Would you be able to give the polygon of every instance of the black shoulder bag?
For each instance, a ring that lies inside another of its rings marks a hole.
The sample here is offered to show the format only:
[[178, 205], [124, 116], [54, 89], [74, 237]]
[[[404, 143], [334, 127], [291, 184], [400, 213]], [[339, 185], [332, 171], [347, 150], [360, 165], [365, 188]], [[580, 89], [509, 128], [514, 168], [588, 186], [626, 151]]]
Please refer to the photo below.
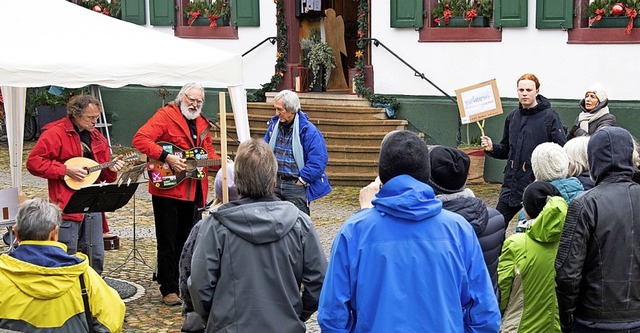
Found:
[[85, 311], [85, 315], [88, 326], [89, 331], [90, 333], [94, 333], [93, 323], [92, 316], [89, 304], [88, 295], [84, 281], [84, 273], [82, 273], [79, 278], [80, 282], [81, 289], [81, 293], [83, 300]]

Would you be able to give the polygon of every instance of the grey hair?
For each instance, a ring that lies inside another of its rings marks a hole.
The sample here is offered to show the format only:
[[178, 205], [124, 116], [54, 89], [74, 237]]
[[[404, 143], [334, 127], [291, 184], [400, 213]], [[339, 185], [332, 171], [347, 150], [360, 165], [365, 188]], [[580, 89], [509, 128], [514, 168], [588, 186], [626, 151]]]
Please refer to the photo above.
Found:
[[235, 182], [237, 190], [241, 197], [260, 198], [272, 195], [274, 194], [278, 165], [273, 152], [267, 143], [262, 140], [253, 138], [241, 143], [238, 148], [235, 160]]
[[200, 84], [193, 82], [191, 82], [184, 85], [179, 92], [174, 101], [176, 105], [179, 105], [182, 100], [190, 90], [194, 89], [198, 89], [202, 91], [203, 97], [203, 102], [205, 98], [205, 92], [204, 87]]
[[102, 108], [100, 102], [97, 98], [91, 95], [75, 95], [68, 101], [67, 106], [67, 115], [74, 118], [78, 118], [83, 116], [86, 110], [89, 105], [95, 105], [101, 112]]
[[589, 168], [587, 152], [587, 148], [589, 140], [589, 136], [578, 136], [580, 137], [575, 137], [568, 141], [566, 143], [563, 147], [567, 155], [569, 161], [567, 177], [578, 176], [585, 172], [589, 171]]
[[297, 113], [299, 109], [301, 109], [300, 101], [298, 95], [294, 92], [290, 90], [282, 90], [274, 97], [274, 101], [282, 100], [285, 109], [292, 113]]
[[28, 240], [43, 241], [49, 239], [49, 235], [52, 230], [61, 223], [61, 209], [56, 205], [48, 202], [41, 198], [24, 201], [19, 207], [16, 216], [16, 225], [18, 236], [21, 241]]

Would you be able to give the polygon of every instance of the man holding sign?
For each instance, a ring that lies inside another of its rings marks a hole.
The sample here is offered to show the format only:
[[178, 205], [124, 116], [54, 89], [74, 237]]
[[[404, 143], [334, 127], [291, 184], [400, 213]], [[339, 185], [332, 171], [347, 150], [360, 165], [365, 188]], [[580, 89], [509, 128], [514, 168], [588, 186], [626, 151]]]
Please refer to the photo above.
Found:
[[507, 159], [507, 164], [504, 170], [504, 179], [498, 203], [496, 208], [504, 217], [507, 224], [522, 207], [522, 195], [527, 185], [535, 180], [531, 166], [531, 153], [537, 145], [544, 142], [555, 142], [562, 146], [566, 143], [566, 134], [558, 114], [552, 109], [549, 100], [539, 94], [540, 82], [534, 74], [524, 74], [518, 79], [517, 83], [519, 106], [508, 115], [505, 124], [501, 141], [495, 145], [489, 136], [481, 136], [482, 147], [489, 156], [500, 159]]

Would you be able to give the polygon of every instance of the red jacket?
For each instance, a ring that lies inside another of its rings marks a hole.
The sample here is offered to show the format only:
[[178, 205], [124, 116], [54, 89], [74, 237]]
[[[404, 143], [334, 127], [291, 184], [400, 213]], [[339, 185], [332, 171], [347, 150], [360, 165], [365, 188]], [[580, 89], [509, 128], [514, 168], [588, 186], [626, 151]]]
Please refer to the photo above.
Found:
[[[65, 208], [71, 196], [75, 191], [65, 184], [64, 179], [66, 168], [64, 162], [73, 157], [82, 157], [83, 153], [79, 134], [74, 128], [70, 118], [66, 117], [46, 125], [45, 128], [28, 157], [26, 163], [27, 170], [33, 175], [48, 179], [49, 202], [58, 204], [61, 209]], [[111, 161], [111, 154], [107, 139], [102, 134], [99, 130], [90, 131], [91, 138], [91, 149], [95, 161], [101, 164]], [[100, 176], [96, 182], [106, 181], [110, 183], [116, 180], [118, 174], [105, 168], [101, 170]], [[63, 214], [62, 219], [79, 222], [83, 221], [83, 213]]]
[[[196, 118], [196, 131], [198, 135], [195, 145], [190, 138], [190, 131], [186, 120], [177, 106], [169, 104], [156, 112], [135, 134], [132, 141], [134, 147], [151, 158], [158, 160], [163, 152], [162, 147], [156, 143], [162, 141], [171, 143], [186, 151], [197, 146], [206, 149], [209, 159], [220, 158], [215, 152], [210, 134], [210, 124], [203, 116]], [[208, 177], [204, 177], [200, 180], [187, 178], [174, 187], [165, 189], [158, 189], [149, 181], [149, 194], [185, 201], [195, 201], [197, 181], [201, 181], [202, 199], [196, 203], [199, 207], [203, 207], [208, 196]], [[208, 169], [204, 168], [205, 173], [208, 176]]]

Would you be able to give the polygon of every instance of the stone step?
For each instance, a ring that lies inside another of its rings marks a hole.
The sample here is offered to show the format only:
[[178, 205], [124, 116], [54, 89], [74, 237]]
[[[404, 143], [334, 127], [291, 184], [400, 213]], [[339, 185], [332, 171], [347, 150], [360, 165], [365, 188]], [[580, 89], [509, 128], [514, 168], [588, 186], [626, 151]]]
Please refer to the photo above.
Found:
[[[374, 146], [379, 149], [382, 140], [388, 132], [380, 132], [358, 133], [356, 128], [353, 132], [331, 132], [327, 131], [323, 133], [324, 138], [327, 145], [350, 146], [356, 151], [362, 146]], [[266, 132], [266, 128], [250, 128], [251, 137], [256, 137], [263, 138]], [[227, 132], [228, 136], [236, 140], [237, 140], [237, 136], [235, 127], [227, 126]], [[215, 127], [211, 132], [213, 137], [221, 137], [220, 133]]]
[[358, 172], [344, 173], [331, 173], [327, 172], [327, 176], [331, 185], [334, 186], [348, 186], [361, 187], [365, 186], [374, 181], [377, 176], [377, 172], [375, 173], [362, 173]]
[[[382, 108], [376, 108], [368, 106], [363, 107], [334, 105], [311, 105], [303, 104], [302, 109], [308, 116], [310, 119], [319, 118], [342, 119], [388, 119]], [[272, 117], [275, 113], [273, 105], [268, 103], [250, 102], [248, 105], [248, 115], [263, 115]]]
[[[322, 133], [329, 132], [357, 132], [361, 133], [374, 132], [379, 132], [383, 131], [388, 132], [395, 130], [404, 130], [409, 123], [405, 120], [379, 120], [375, 119], [367, 120], [339, 119], [321, 118], [309, 118], [310, 122], [314, 124]], [[271, 118], [270, 116], [249, 114], [248, 117], [250, 129], [258, 129], [267, 127], [267, 123]], [[235, 122], [232, 114], [227, 114], [227, 127], [235, 127]]]
[[[349, 106], [368, 107], [372, 104], [367, 99], [346, 93], [332, 93], [324, 92], [320, 93], [312, 92], [307, 93], [297, 93], [302, 105], [324, 105]], [[267, 103], [272, 105], [274, 96], [278, 93], [275, 92], [268, 92], [265, 94]]]
[[378, 169], [378, 162], [376, 159], [375, 161], [359, 159], [339, 159], [330, 157], [327, 165], [326, 172], [332, 174], [364, 173], [366, 174], [377, 173]]
[[[379, 146], [360, 146], [356, 151], [352, 146], [344, 145], [334, 145], [328, 144], [327, 149], [330, 161], [335, 160], [340, 160], [361, 161], [366, 164], [377, 164], [379, 153]], [[238, 143], [231, 140], [227, 140], [227, 145], [228, 155], [235, 156], [235, 152], [237, 151]], [[216, 135], [213, 139], [213, 145], [217, 153], [220, 152], [220, 137]]]

